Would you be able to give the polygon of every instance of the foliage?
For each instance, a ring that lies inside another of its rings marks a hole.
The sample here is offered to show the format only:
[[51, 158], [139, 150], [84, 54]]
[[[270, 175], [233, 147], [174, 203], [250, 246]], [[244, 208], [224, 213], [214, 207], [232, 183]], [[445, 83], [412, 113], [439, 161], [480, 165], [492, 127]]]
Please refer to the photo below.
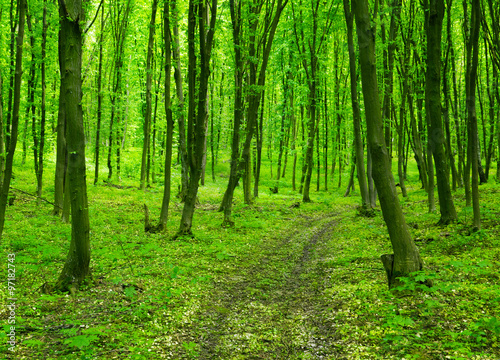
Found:
[[[193, 237], [172, 241], [182, 204], [174, 203], [165, 234], [143, 233], [142, 204], [147, 203], [153, 212], [159, 211], [162, 187], [152, 187], [143, 192], [132, 186], [137, 179], [124, 180], [122, 189], [103, 185], [89, 187], [93, 280], [74, 296], [63, 294], [40, 295], [40, 285], [57, 277], [69, 245], [70, 227], [49, 215], [50, 205], [37, 206], [34, 198], [18, 192], [15, 204], [8, 209], [3, 253], [15, 252], [18, 283], [18, 342], [15, 359], [42, 358], [87, 359], [164, 357], [174, 359], [208, 358], [246, 358], [252, 354], [273, 354], [291, 359], [319, 358], [422, 359], [448, 357], [454, 359], [495, 359], [499, 357], [500, 302], [498, 266], [499, 262], [498, 185], [483, 185], [482, 190], [486, 210], [483, 231], [470, 233], [470, 210], [460, 206], [464, 199], [457, 193], [455, 198], [461, 223], [437, 228], [438, 213], [427, 213], [424, 191], [419, 190], [414, 167], [409, 174], [409, 197], [402, 202], [414, 238], [422, 254], [426, 269], [401, 280], [401, 285], [392, 292], [387, 292], [385, 274], [378, 256], [391, 250], [379, 210], [373, 218], [358, 216], [356, 193], [345, 199], [341, 191], [312, 193], [313, 203], [292, 207], [299, 197], [291, 189], [290, 178], [283, 179], [278, 195], [264, 191], [253, 206], [241, 203], [241, 189], [237, 188], [235, 211], [236, 226], [232, 228], [221, 228], [222, 213], [216, 212], [226, 178], [220, 176], [201, 187]], [[32, 175], [28, 166], [15, 165], [18, 170], [13, 186], [29, 192]], [[133, 152], [126, 161], [136, 162], [140, 152]], [[0, 293], [4, 303], [7, 296], [4, 283]], [[264, 179], [269, 175], [269, 162], [265, 162]], [[7, 313], [3, 308], [0, 317], [5, 325]], [[3, 261], [0, 272], [7, 273]], [[7, 353], [3, 340], [1, 351]]]

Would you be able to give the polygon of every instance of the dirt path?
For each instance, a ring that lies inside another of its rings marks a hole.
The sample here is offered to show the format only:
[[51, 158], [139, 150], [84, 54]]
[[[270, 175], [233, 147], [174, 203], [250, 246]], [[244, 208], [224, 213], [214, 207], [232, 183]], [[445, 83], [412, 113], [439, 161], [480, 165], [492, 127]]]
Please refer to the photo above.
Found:
[[200, 359], [322, 359], [337, 358], [339, 349], [334, 346], [336, 337], [335, 326], [331, 308], [336, 306], [331, 299], [327, 299], [324, 292], [330, 280], [322, 265], [328, 256], [332, 256], [326, 247], [339, 219], [334, 213], [314, 218], [303, 217], [293, 221], [293, 228], [287, 236], [265, 243], [261, 253], [251, 266], [241, 267], [238, 272], [223, 278], [216, 284], [208, 306], [197, 315], [199, 327], [191, 329], [192, 341], [200, 345], [198, 355]]

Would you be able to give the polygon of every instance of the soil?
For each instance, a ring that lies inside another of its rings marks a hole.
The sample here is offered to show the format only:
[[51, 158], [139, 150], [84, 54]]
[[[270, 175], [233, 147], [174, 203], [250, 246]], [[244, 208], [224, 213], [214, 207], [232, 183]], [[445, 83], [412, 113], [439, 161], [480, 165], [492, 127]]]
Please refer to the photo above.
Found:
[[180, 342], [193, 342], [200, 345], [197, 354], [199, 359], [322, 359], [341, 358], [341, 349], [335, 346], [337, 336], [333, 309], [339, 305], [333, 299], [325, 297], [325, 290], [332, 280], [327, 267], [322, 265], [328, 257], [332, 256], [326, 246], [332, 235], [339, 220], [337, 214], [329, 214], [313, 218], [303, 217], [293, 220], [293, 229], [285, 236], [272, 240], [266, 239], [258, 256], [231, 272], [221, 275], [214, 283], [213, 293], [202, 302], [207, 304], [200, 309]]

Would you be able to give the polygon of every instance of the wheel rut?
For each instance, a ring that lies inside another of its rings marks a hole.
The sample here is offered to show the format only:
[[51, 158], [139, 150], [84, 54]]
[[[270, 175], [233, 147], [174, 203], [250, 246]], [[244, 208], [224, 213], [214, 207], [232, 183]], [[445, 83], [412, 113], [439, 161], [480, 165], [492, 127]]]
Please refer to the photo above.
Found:
[[241, 271], [214, 284], [214, 290], [211, 295], [210, 304], [197, 314], [199, 327], [193, 327], [190, 332], [192, 339], [186, 339], [200, 345], [198, 355], [200, 359], [328, 359], [337, 357], [335, 322], [330, 309], [332, 305], [324, 293], [330, 280], [323, 265], [326, 256], [330, 255], [326, 246], [340, 220], [338, 214], [327, 214], [315, 218], [302, 217], [293, 221], [293, 229], [285, 236], [271, 241], [269, 245], [263, 245], [262, 254], [252, 265], [241, 267]]

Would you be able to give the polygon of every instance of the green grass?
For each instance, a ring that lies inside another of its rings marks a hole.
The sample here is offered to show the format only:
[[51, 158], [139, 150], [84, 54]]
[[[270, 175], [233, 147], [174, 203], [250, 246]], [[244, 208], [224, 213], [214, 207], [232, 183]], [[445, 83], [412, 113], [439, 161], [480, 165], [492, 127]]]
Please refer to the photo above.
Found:
[[[160, 181], [145, 191], [138, 190], [139, 151], [127, 151], [122, 169], [121, 189], [104, 185], [93, 186], [93, 167], [88, 167], [88, 188], [92, 254], [92, 279], [73, 297], [66, 294], [41, 295], [41, 286], [46, 282], [55, 282], [62, 268], [69, 246], [71, 228], [50, 214], [52, 206], [16, 191], [15, 204], [7, 209], [2, 248], [0, 295], [3, 304], [7, 303], [7, 254], [15, 252], [16, 286], [16, 354], [11, 356], [6, 344], [9, 314], [5, 306], [0, 309], [0, 318], [5, 331], [0, 332], [0, 351], [9, 358], [22, 359], [183, 359], [202, 358], [209, 339], [216, 331], [211, 312], [224, 319], [226, 328], [234, 330], [216, 335], [219, 358], [242, 359], [288, 352], [295, 359], [313, 358], [307, 336], [315, 332], [315, 324], [304, 320], [312, 317], [322, 324], [327, 324], [334, 335], [329, 341], [338, 352], [325, 358], [360, 359], [500, 359], [500, 296], [498, 267], [500, 260], [500, 187], [492, 181], [480, 187], [483, 230], [471, 233], [472, 209], [466, 207], [462, 188], [454, 194], [459, 222], [438, 228], [439, 212], [428, 214], [425, 191], [420, 189], [416, 167], [410, 163], [407, 199], [400, 198], [411, 232], [421, 252], [426, 269], [407, 280], [398, 293], [388, 293], [380, 255], [392, 252], [380, 211], [375, 218], [358, 217], [359, 191], [343, 198], [345, 188], [315, 192], [315, 178], [311, 190], [312, 203], [303, 203], [297, 208], [290, 206], [301, 200], [300, 194], [292, 191], [290, 161], [286, 179], [281, 180], [278, 195], [269, 191], [277, 182], [269, 179], [269, 162], [264, 162], [259, 198], [250, 206], [243, 204], [241, 188], [235, 190], [234, 228], [221, 228], [223, 217], [217, 210], [226, 186], [229, 163], [220, 161], [216, 168], [216, 182], [211, 181], [210, 162], [207, 166], [206, 185], [200, 188], [193, 230], [196, 237], [171, 240], [178, 227], [182, 205], [173, 197], [167, 231], [161, 234], [144, 234], [144, 202], [150, 207], [152, 220], [159, 216], [163, 190]], [[295, 271], [305, 281], [292, 286], [307, 286], [304, 303], [312, 305], [309, 313], [286, 312], [278, 301], [280, 292], [286, 291], [289, 275]], [[309, 240], [316, 232], [312, 224], [324, 224], [323, 218], [336, 219], [335, 228], [325, 236], [325, 241], [314, 246], [307, 265], [300, 265]], [[16, 164], [12, 187], [31, 193], [35, 190], [33, 172], [30, 164]], [[53, 162], [47, 162], [43, 196], [52, 201]], [[174, 170], [174, 194], [180, 180], [178, 165]], [[419, 280], [432, 279], [433, 287], [422, 287]], [[235, 308], [223, 297], [236, 295]], [[349, 175], [345, 173], [342, 180], [346, 185]], [[101, 180], [107, 175], [103, 168]]]

